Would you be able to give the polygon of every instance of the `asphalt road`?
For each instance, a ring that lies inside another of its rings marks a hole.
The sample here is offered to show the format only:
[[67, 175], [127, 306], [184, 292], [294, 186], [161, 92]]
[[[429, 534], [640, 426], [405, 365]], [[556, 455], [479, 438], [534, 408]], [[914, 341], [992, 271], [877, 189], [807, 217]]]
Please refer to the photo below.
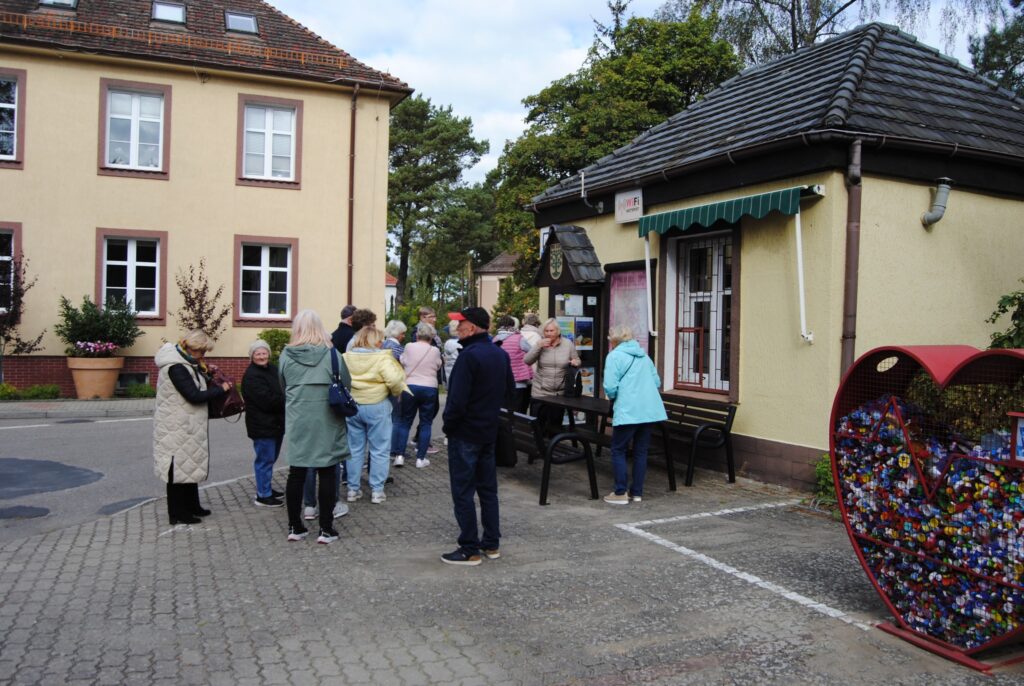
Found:
[[[78, 419], [0, 420], [0, 543], [91, 521], [165, 494], [164, 484], [154, 475], [152, 456], [152, 417], [107, 419]], [[245, 432], [244, 421], [231, 424], [224, 419], [210, 422], [211, 464], [209, 484], [252, 475], [252, 445]], [[287, 464], [280, 458], [278, 465], [282, 467]]]

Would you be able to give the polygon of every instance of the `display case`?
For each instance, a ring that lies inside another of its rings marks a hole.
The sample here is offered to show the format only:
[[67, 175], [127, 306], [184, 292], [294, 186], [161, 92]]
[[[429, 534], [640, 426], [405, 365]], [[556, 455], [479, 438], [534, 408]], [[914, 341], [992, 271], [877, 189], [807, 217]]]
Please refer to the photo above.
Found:
[[1024, 396], [1024, 350], [980, 350], [967, 346], [911, 346], [874, 349], [864, 355], [850, 368], [837, 392], [830, 421], [832, 469], [843, 521], [862, 567], [896, 621], [880, 627], [915, 644], [981, 671], [1024, 659], [1019, 657], [994, 661], [984, 658], [994, 648], [1019, 640], [1024, 629], [1024, 453], [1020, 449]]

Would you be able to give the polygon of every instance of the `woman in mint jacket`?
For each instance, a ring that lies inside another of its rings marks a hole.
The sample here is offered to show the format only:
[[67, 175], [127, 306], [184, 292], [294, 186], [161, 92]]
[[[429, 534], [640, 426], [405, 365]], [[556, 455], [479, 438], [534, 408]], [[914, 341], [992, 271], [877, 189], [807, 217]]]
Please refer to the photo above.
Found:
[[[661, 381], [654, 364], [633, 337], [632, 330], [625, 325], [611, 328], [609, 335], [611, 350], [606, 359], [603, 377], [603, 385], [606, 396], [614, 402], [611, 454], [615, 486], [614, 491], [603, 499], [609, 504], [620, 505], [641, 501], [651, 433], [656, 423], [668, 419], [660, 395]], [[632, 485], [628, 485], [626, 453], [631, 441], [633, 445]]]

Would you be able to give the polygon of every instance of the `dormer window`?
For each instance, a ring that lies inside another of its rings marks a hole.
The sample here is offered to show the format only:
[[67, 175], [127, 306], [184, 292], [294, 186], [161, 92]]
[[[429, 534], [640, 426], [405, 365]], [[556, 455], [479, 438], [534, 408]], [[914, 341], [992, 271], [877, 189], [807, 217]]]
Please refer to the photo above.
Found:
[[152, 4], [152, 19], [155, 21], [184, 24], [186, 19], [186, 9], [184, 5], [172, 2], [167, 2], [155, 0]]
[[39, 0], [39, 4], [42, 6], [48, 6], [71, 9], [76, 9], [78, 0]]
[[258, 29], [256, 17], [250, 14], [229, 11], [225, 13], [226, 30], [254, 34], [258, 34]]

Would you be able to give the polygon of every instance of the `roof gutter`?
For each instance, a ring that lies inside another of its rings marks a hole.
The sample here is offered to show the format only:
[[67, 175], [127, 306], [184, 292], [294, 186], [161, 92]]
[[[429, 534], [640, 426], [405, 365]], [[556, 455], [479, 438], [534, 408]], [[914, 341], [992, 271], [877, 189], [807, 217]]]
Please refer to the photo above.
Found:
[[[948, 144], [916, 139], [900, 138], [870, 133], [828, 129], [823, 129], [794, 135], [714, 155], [695, 161], [642, 176], [620, 179], [613, 183], [587, 188], [587, 195], [591, 197], [598, 193], [610, 193], [620, 190], [630, 189], [719, 166], [734, 166], [737, 161], [797, 147], [807, 147], [813, 144], [841, 143], [846, 145], [859, 140], [862, 146], [877, 148], [882, 147], [935, 154], [944, 154], [950, 157], [966, 158], [1024, 167], [1024, 157], [1020, 156], [1001, 154], [955, 144]], [[574, 190], [551, 200], [527, 204], [524, 209], [536, 212], [544, 208], [560, 205], [576, 199]]]

